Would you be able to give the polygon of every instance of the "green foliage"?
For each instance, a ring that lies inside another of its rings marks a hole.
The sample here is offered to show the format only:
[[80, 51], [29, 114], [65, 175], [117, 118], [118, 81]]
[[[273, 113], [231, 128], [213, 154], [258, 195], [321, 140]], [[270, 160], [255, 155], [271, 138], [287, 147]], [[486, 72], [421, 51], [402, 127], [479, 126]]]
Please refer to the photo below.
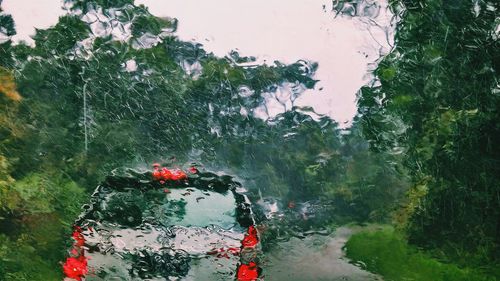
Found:
[[[4, 13], [0, 6], [0, 66], [9, 66], [13, 63], [12, 59], [11, 50], [11, 44], [10, 37], [16, 34], [14, 22], [12, 16]], [[0, 3], [1, 5], [1, 0]]]
[[[52, 166], [37, 171], [36, 167], [27, 166], [19, 160], [24, 157], [23, 144], [37, 141], [28, 139], [32, 136], [29, 128], [19, 114], [24, 104], [16, 90], [16, 82], [9, 75], [7, 79], [0, 79], [0, 90], [4, 95], [0, 96], [0, 132], [1, 136], [0, 141], [0, 280], [62, 280], [61, 272], [55, 269], [60, 267], [59, 262], [63, 259], [68, 235], [73, 221], [80, 212], [80, 208], [86, 198], [85, 191], [74, 182]], [[19, 162], [25, 175], [17, 181], [13, 175]], [[2, 74], [6, 71], [0, 66]]]
[[38, 54], [47, 56], [47, 54], [56, 55], [63, 55], [70, 51], [71, 49], [77, 42], [82, 40], [87, 37], [90, 30], [89, 27], [76, 16], [71, 15], [61, 16], [56, 26], [45, 30], [37, 30], [36, 34], [33, 38], [35, 41], [37, 51], [38, 49]]
[[[406, 225], [411, 242], [428, 247], [450, 248], [445, 244], [453, 244], [452, 248], [459, 248], [464, 252], [476, 253], [469, 262], [480, 264], [499, 257], [500, 241], [500, 169], [498, 163], [500, 152], [494, 145], [500, 141], [498, 80], [500, 47], [498, 39], [498, 25], [497, 12], [500, 8], [498, 1], [434, 1], [393, 1], [393, 8], [404, 7], [403, 19], [397, 30], [395, 48], [380, 64], [376, 71], [381, 85], [363, 89], [359, 101], [359, 106], [364, 132], [375, 150], [388, 152], [399, 151], [403, 152], [405, 165], [411, 172], [415, 187], [407, 203], [411, 205], [406, 210]], [[418, 192], [422, 182], [425, 182], [425, 196], [414, 196]]]
[[[0, 30], [0, 34], [8, 36], [12, 36], [16, 34], [14, 22], [11, 15], [0, 15], [0, 26], [2, 29]], [[0, 10], [1, 13], [3, 11], [1, 10]]]
[[370, 271], [381, 275], [385, 280], [392, 281], [401, 281], [405, 280], [426, 281], [430, 280], [437, 281], [492, 281], [497, 280], [497, 278], [469, 268], [459, 268], [455, 265], [443, 263], [433, 258], [410, 245], [406, 241], [401, 235], [388, 226], [381, 229], [373, 231], [366, 231], [355, 234], [349, 239], [345, 247], [347, 257], [360, 265], [364, 268]]
[[61, 176], [55, 175], [48, 173], [34, 173], [27, 176], [20, 180], [15, 181], [7, 176], [7, 181], [3, 181], [0, 200], [2, 203], [1, 213], [17, 217], [47, 214], [56, 214], [65, 224], [69, 225], [74, 218], [79, 214], [81, 205], [86, 197], [84, 190], [80, 187], [76, 185], [76, 183]]
[[16, 240], [12, 240], [0, 233], [0, 279], [7, 281], [25, 281], [32, 280], [43, 281], [62, 280], [63, 277], [61, 273], [55, 270], [54, 267], [58, 265], [52, 261], [48, 261], [45, 257], [38, 254], [36, 248], [32, 246], [30, 237], [22, 236]]
[[59, 263], [63, 258], [72, 222], [80, 212], [81, 205], [85, 202], [86, 196], [84, 190], [73, 182], [56, 175], [42, 174], [31, 174], [19, 181], [10, 180], [8, 184], [0, 184], [0, 200], [2, 208], [0, 212], [0, 225], [9, 227], [7, 235], [0, 233], [0, 279], [5, 280], [58, 280], [62, 278], [59, 270], [53, 270], [59, 267]]
[[176, 26], [176, 21], [173, 20], [171, 21], [161, 18], [156, 17], [149, 15], [150, 16], [145, 15], [141, 15], [134, 18], [131, 29], [132, 29], [132, 35], [135, 37], [139, 37], [145, 33], [149, 33], [154, 35], [158, 35], [164, 30], [171, 30], [169, 29], [175, 30]]
[[338, 194], [342, 199], [342, 204], [346, 205], [345, 209], [354, 208], [359, 215], [361, 220], [383, 221], [387, 221], [402, 199], [409, 188], [409, 177], [406, 171], [402, 165], [402, 156], [398, 154], [379, 153], [370, 151], [369, 146], [364, 137], [360, 123], [356, 122], [350, 129], [350, 133], [343, 138], [342, 155], [347, 158], [343, 181], [340, 189], [332, 189], [332, 191]]

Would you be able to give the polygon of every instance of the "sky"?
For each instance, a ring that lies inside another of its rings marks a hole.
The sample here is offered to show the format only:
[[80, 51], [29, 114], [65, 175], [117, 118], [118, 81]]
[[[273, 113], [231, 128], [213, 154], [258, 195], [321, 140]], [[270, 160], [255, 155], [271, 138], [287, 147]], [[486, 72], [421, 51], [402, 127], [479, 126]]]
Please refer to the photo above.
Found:
[[[259, 62], [272, 64], [276, 60], [285, 63], [292, 63], [302, 59], [320, 64], [314, 78], [320, 80], [314, 89], [305, 91], [293, 105], [312, 106], [316, 112], [330, 116], [343, 126], [348, 126], [356, 112], [356, 94], [361, 87], [371, 80], [370, 71], [381, 54], [386, 54], [391, 48], [393, 29], [390, 25], [392, 16], [384, 1], [375, 1], [381, 7], [377, 17], [354, 17], [338, 16], [331, 11], [332, 0], [143, 0], [136, 0], [134, 4], [145, 4], [153, 15], [173, 17], [179, 20], [177, 35], [181, 40], [201, 43], [206, 50], [220, 56], [224, 56], [232, 50], [236, 50], [243, 56], [256, 56]], [[29, 36], [34, 34], [35, 28], [46, 28], [56, 23], [59, 16], [65, 13], [61, 0], [3, 0], [1, 7], [15, 19], [17, 34], [13, 39], [33, 42]], [[280, 103], [275, 102], [269, 106], [277, 113], [284, 110]]]

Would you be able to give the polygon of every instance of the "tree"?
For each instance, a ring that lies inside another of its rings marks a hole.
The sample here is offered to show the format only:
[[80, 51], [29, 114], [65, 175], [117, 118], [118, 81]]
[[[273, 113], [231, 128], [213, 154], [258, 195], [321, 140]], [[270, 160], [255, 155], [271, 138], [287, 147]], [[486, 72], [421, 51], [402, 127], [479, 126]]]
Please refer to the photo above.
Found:
[[392, 4], [394, 9], [404, 8], [403, 19], [397, 30], [395, 48], [380, 64], [376, 71], [380, 84], [363, 89], [359, 102], [359, 108], [365, 132], [375, 150], [403, 152], [406, 165], [412, 173], [415, 185], [412, 194], [419, 194], [412, 203], [418, 206], [412, 210], [407, 226], [410, 240], [420, 245], [444, 248], [446, 243], [463, 250], [479, 253], [487, 249], [486, 259], [493, 257], [500, 244], [500, 211], [499, 150], [493, 145], [499, 141], [500, 132], [498, 111], [499, 101], [498, 71], [499, 65], [498, 21], [496, 13], [500, 7], [497, 1], [397, 1]]

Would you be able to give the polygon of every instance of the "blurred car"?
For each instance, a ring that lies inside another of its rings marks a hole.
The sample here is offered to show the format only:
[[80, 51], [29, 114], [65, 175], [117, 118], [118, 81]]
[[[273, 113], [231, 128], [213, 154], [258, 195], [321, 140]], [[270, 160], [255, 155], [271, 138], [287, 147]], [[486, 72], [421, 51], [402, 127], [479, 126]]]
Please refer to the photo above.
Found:
[[73, 243], [63, 267], [66, 280], [84, 280], [88, 281], [107, 280], [235, 280], [245, 281], [259, 280], [261, 270], [258, 265], [260, 241], [248, 198], [239, 192], [241, 186], [229, 177], [199, 171], [192, 166], [187, 173], [178, 169], [169, 169], [155, 164], [153, 172], [141, 173], [129, 170], [120, 174], [116, 173], [108, 177], [93, 193], [89, 204], [84, 206], [84, 211], [75, 224], [72, 237]]

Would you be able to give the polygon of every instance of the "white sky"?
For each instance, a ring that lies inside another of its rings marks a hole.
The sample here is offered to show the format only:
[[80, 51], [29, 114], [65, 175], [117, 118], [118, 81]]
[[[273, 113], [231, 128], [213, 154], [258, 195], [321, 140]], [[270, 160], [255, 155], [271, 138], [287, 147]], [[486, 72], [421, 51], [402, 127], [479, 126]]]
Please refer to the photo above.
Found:
[[7, 13], [12, 15], [15, 21], [17, 34], [13, 39], [16, 41], [23, 40], [32, 43], [33, 41], [29, 36], [35, 34], [35, 27], [40, 29], [49, 27], [57, 23], [58, 17], [66, 12], [62, 10], [63, 0], [3, 0], [1, 5], [3, 10]]
[[[367, 81], [368, 65], [378, 59], [380, 48], [387, 52], [390, 47], [383, 29], [375, 27], [370, 28], [358, 18], [336, 17], [330, 11], [332, 0], [152, 0], [136, 0], [135, 3], [147, 5], [153, 15], [179, 18], [179, 27], [177, 35], [181, 40], [198, 42], [204, 45], [205, 49], [219, 56], [223, 56], [236, 48], [242, 56], [257, 56], [259, 61], [292, 63], [301, 59], [318, 62], [319, 66], [315, 78], [320, 80], [315, 90], [307, 91], [296, 101], [296, 105], [304, 105], [313, 106], [316, 111], [328, 115], [340, 123], [351, 121], [356, 111], [355, 97], [357, 92]], [[32, 42], [29, 36], [34, 34], [34, 27], [45, 28], [55, 24], [59, 15], [63, 14], [62, 0], [3, 0], [2, 8], [13, 16], [18, 34], [13, 39]], [[384, 28], [388, 26], [392, 15], [385, 8], [375, 20]], [[388, 29], [392, 37], [392, 28]], [[323, 91], [317, 90], [323, 86]], [[325, 12], [323, 5], [327, 7]]]

